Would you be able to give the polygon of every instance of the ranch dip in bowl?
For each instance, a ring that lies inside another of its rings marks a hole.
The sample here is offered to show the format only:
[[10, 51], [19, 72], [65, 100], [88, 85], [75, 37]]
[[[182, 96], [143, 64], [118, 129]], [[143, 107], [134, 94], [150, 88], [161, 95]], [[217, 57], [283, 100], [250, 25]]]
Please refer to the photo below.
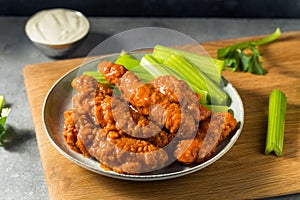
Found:
[[68, 9], [57, 8], [55, 9], [43, 10], [38, 12], [31, 17], [27, 22], [25, 27], [25, 31], [30, 40], [44, 53], [48, 56], [53, 57], [60, 57], [64, 56], [72, 50], [89, 32], [90, 26], [88, 19], [80, 12]]

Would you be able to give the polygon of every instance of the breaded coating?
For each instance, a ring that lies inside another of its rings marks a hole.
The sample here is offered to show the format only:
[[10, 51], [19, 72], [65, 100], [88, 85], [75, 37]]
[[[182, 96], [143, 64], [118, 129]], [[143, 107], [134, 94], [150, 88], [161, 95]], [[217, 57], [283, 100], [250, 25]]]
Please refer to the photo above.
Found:
[[73, 97], [73, 108], [64, 112], [64, 128], [63, 135], [66, 142], [72, 149], [86, 156], [91, 156], [98, 160], [101, 164], [119, 173], [137, 174], [149, 172], [163, 168], [172, 162], [174, 158], [184, 165], [204, 162], [213, 156], [218, 146], [228, 135], [236, 130], [237, 122], [229, 112], [219, 113], [213, 113], [200, 104], [197, 96], [184, 81], [178, 79], [171, 75], [158, 77], [147, 84], [143, 82], [133, 73], [129, 71], [123, 66], [108, 61], [104, 61], [98, 64], [98, 69], [108, 81], [117, 87], [121, 95], [113, 95], [113, 89], [99, 83], [92, 77], [83, 75], [74, 79], [71, 85], [76, 91]]
[[171, 75], [167, 75], [169, 76], [161, 76], [155, 79], [154, 79], [150, 82], [155, 88], [155, 90], [157, 90], [167, 96], [170, 102], [179, 104], [180, 107], [184, 110], [188, 110], [191, 115], [195, 118], [195, 120], [199, 121], [199, 102], [197, 97], [195, 94], [185, 82], [181, 80], [179, 80], [173, 76]]
[[[210, 113], [205, 107], [200, 107], [198, 101], [197, 97], [185, 82], [179, 80], [172, 76], [163, 76], [156, 79], [152, 80], [150, 84], [145, 84], [132, 72], [128, 71], [120, 77], [113, 78], [114, 74], [121, 74], [117, 72], [112, 73], [111, 69], [108, 74], [104, 74], [105, 78], [109, 76], [112, 80], [118, 79], [117, 86], [122, 95], [122, 98], [129, 102], [140, 114], [149, 116], [153, 123], [154, 123], [160, 127], [164, 126], [170, 133], [174, 135], [178, 132], [177, 137], [193, 138], [196, 133], [198, 126], [198, 122], [209, 117]], [[102, 63], [97, 66], [102, 73], [106, 73], [104, 65], [109, 63]], [[118, 67], [115, 67], [114, 70], [119, 70], [122, 66]], [[200, 109], [204, 109], [201, 113]]]
[[183, 140], [179, 142], [174, 153], [174, 156], [177, 157], [178, 161], [184, 164], [199, 163], [203, 162], [211, 158], [216, 149], [217, 145], [221, 143], [228, 135], [236, 129], [237, 123], [234, 117], [228, 112], [222, 113], [212, 113], [211, 118], [201, 123], [201, 124], [197, 134], [196, 138], [192, 140]]
[[110, 88], [104, 88], [106, 87], [98, 83], [98, 87], [96, 91], [95, 103], [96, 109], [95, 113], [97, 122], [100, 124], [103, 129], [104, 133], [106, 133], [108, 138], [115, 139], [120, 137], [124, 134], [137, 138], [149, 139], [155, 146], [162, 147], [168, 144], [168, 140], [165, 138], [169, 138], [167, 133], [159, 128], [148, 119], [144, 116], [136, 112], [125, 102], [111, 96], [112, 92], [105, 92]]
[[[105, 127], [101, 129], [101, 125], [93, 118], [97, 118], [93, 110], [98, 107], [98, 102], [94, 103], [101, 100], [112, 99], [110, 90], [101, 84], [95, 84], [91, 77], [84, 76], [75, 79], [73, 86], [77, 89], [73, 101], [74, 112], [73, 117], [73, 123], [71, 118], [67, 119], [65, 122], [70, 131], [75, 133], [81, 142], [74, 145], [74, 146], [83, 144], [86, 148], [87, 152], [105, 165], [109, 166], [116, 171], [127, 173], [141, 173], [159, 169], [164, 166], [168, 159], [167, 153], [163, 150], [147, 141], [125, 136], [124, 134], [120, 134], [121, 130], [116, 126], [114, 120], [109, 116], [103, 115], [103, 119]], [[107, 107], [112, 111], [112, 107], [109, 102]], [[118, 137], [108, 137], [116, 133]], [[104, 89], [103, 92], [98, 91], [100, 88]], [[80, 87], [76, 83], [83, 83]], [[136, 166], [133, 168], [127, 167], [129, 166]], [[110, 127], [114, 125], [114, 129]], [[102, 110], [107, 114], [107, 111]], [[93, 83], [86, 84], [86, 83], [91, 82]]]
[[64, 120], [65, 118], [64, 124], [64, 128], [63, 135], [66, 142], [69, 146], [70, 148], [79, 153], [82, 153], [84, 156], [89, 157], [91, 156], [89, 154], [82, 142], [78, 137], [78, 132], [75, 126], [74, 119], [74, 110], [71, 110], [71, 109], [64, 112]]
[[106, 61], [106, 60], [98, 64], [98, 69], [110, 83], [115, 84], [117, 84], [118, 81], [120, 77], [121, 77], [126, 73], [127, 69], [121, 65], [115, 64], [109, 61]]

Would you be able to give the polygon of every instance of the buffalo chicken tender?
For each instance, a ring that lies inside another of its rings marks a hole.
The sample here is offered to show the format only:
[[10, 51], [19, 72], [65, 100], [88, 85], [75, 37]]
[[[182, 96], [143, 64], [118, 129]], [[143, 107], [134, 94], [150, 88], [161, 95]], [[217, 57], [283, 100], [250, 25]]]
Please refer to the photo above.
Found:
[[[212, 113], [211, 118], [201, 123], [196, 136], [193, 140], [183, 140], [179, 142], [174, 153], [174, 156], [177, 157], [179, 162], [186, 164], [196, 163], [200, 163], [211, 158], [217, 147], [230, 133], [236, 129], [237, 123], [233, 116], [228, 112], [221, 113]], [[186, 150], [186, 143], [192, 143]]]
[[[199, 107], [198, 98], [184, 81], [181, 81], [170, 75], [159, 77], [153, 80], [148, 84], [143, 83], [135, 74], [129, 71], [125, 72], [125, 68], [120, 66], [118, 67], [108, 62], [103, 62], [98, 65], [99, 71], [109, 80], [113, 80], [112, 84], [115, 83], [121, 93], [123, 99], [127, 101], [140, 113], [150, 117], [152, 121], [160, 127], [164, 126], [172, 135], [179, 133], [177, 136], [186, 138], [194, 136], [197, 130], [199, 121], [205, 119], [210, 116], [210, 111], [203, 107]], [[118, 70], [123, 73], [117, 72]], [[117, 83], [114, 82], [118, 79]]]
[[120, 95], [114, 95], [113, 89], [99, 83], [93, 78], [85, 75], [75, 78], [71, 85], [76, 91], [73, 98], [73, 108], [65, 112], [64, 130], [63, 134], [66, 142], [72, 149], [86, 156], [91, 156], [110, 169], [120, 173], [137, 174], [149, 172], [163, 168], [176, 160], [185, 165], [204, 162], [212, 157], [218, 145], [232, 132], [237, 128], [237, 122], [229, 112], [219, 113], [213, 113], [200, 104], [198, 98], [185, 82], [170, 75], [162, 76], [152, 80], [147, 84], [143, 83], [135, 74], [129, 71], [124, 66], [105, 61], [98, 64], [98, 69], [109, 82], [120, 90]]
[[[165, 164], [168, 160], [168, 156], [166, 152], [150, 143], [150, 142], [135, 138], [128, 137], [117, 126], [111, 116], [106, 116], [103, 118], [105, 127], [102, 127], [95, 118], [95, 107], [99, 106], [94, 100], [104, 99], [109, 96], [108, 88], [95, 82], [96, 80], [87, 76], [82, 76], [75, 79], [73, 83], [84, 83], [80, 88], [78, 84], [72, 84], [77, 89], [73, 99], [74, 115], [74, 121], [77, 132], [77, 136], [85, 147], [89, 154], [101, 162], [101, 163], [118, 172], [127, 173], [142, 173], [159, 169], [165, 166]], [[104, 92], [100, 95], [99, 88], [105, 88]], [[108, 137], [113, 134], [117, 134], [117, 137]]]

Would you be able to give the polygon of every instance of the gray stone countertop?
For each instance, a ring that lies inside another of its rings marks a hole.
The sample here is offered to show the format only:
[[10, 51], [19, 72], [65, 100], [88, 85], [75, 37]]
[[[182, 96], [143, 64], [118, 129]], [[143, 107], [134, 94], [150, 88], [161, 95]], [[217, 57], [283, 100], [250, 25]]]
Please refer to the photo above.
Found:
[[[12, 108], [11, 113], [7, 121], [9, 127], [14, 128], [14, 135], [12, 136], [15, 140], [6, 148], [0, 147], [0, 199], [6, 200], [13, 199], [39, 199], [37, 200], [49, 199], [48, 195], [34, 129], [24, 83], [22, 71], [23, 67], [28, 64], [53, 61], [55, 60], [44, 55], [37, 49], [32, 44], [25, 35], [24, 28], [27, 18], [25, 17], [0, 17], [0, 94], [5, 95], [6, 101]], [[300, 30], [300, 19], [216, 19], [212, 18], [208, 19], [202, 18], [89, 18], [91, 25], [91, 33], [86, 40], [84, 51], [76, 52], [69, 57], [83, 57], [98, 43], [111, 36], [120, 32], [134, 28], [152, 26], [169, 28], [186, 34], [199, 42], [241, 37], [272, 33], [276, 27], [280, 27], [283, 32]], [[281, 197], [275, 197], [271, 199], [300, 199], [300, 194], [298, 194]]]

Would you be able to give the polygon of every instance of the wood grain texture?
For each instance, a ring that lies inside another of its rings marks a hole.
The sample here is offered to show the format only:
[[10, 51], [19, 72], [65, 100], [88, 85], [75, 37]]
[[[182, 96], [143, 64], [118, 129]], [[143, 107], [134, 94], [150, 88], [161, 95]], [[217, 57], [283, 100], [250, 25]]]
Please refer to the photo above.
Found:
[[[81, 168], [64, 157], [52, 146], [45, 133], [42, 122], [42, 107], [45, 96], [55, 81], [68, 71], [82, 63], [82, 59], [78, 59], [27, 65], [23, 71], [26, 86], [41, 157], [50, 198], [55, 199], [165, 199], [249, 199], [267, 197], [300, 192], [300, 78], [300, 32], [285, 33], [277, 42], [264, 46], [261, 50], [265, 57], [265, 68], [268, 72], [265, 76], [253, 75], [245, 73], [225, 71], [223, 75], [228, 79], [239, 92], [244, 103], [245, 113], [245, 125], [240, 137], [231, 150], [222, 158], [208, 167], [198, 172], [183, 177], [165, 181], [147, 182], [137, 182], [118, 180], [102, 176]], [[268, 100], [269, 93], [276, 88], [280, 89], [287, 95], [287, 110], [283, 156], [278, 158], [273, 155], [263, 155], [267, 122]], [[221, 47], [251, 38], [239, 39], [204, 43], [203, 46], [212, 57], [216, 57], [216, 50]], [[194, 50], [190, 45], [189, 49]]]

